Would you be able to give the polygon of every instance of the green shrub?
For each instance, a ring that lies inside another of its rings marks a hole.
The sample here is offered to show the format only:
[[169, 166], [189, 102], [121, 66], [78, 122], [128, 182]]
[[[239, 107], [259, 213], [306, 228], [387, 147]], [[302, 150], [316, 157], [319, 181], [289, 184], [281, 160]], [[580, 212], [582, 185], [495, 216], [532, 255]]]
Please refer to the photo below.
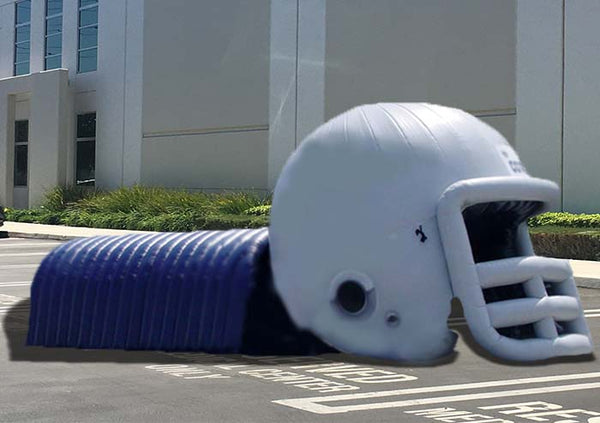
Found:
[[563, 212], [549, 212], [551, 213], [546, 213], [535, 216], [529, 219], [528, 224], [530, 227], [549, 226], [576, 227], [577, 228], [600, 228], [600, 214], [574, 214]]
[[270, 214], [271, 209], [271, 205], [260, 205], [262, 206], [258, 206], [252, 207], [243, 211], [242, 214], [252, 216], [269, 216]]
[[100, 191], [94, 188], [82, 186], [67, 186], [65, 187], [59, 186], [52, 189], [45, 194], [44, 201], [41, 208], [52, 211], [62, 211], [82, 200], [88, 198], [98, 195]]
[[[192, 193], [182, 190], [175, 190], [136, 186], [129, 188], [123, 188], [110, 192], [105, 192], [83, 187], [56, 188], [48, 192], [42, 206], [36, 209], [24, 210], [7, 209], [7, 219], [12, 221], [114, 229], [143, 230], [169, 232], [184, 232], [197, 230], [245, 228], [258, 228], [268, 225], [269, 198], [246, 192], [227, 192], [220, 194], [213, 194], [198, 192]], [[248, 214], [243, 212], [256, 209]]]
[[600, 236], [585, 234], [570, 234], [548, 233], [532, 233], [531, 236], [532, 243], [536, 254], [544, 256], [560, 258], [586, 260], [591, 260], [600, 261]]
[[254, 193], [240, 192], [226, 192], [222, 194], [212, 194], [220, 214], [235, 215], [243, 214], [246, 210], [268, 204], [270, 201], [268, 197], [262, 197]]

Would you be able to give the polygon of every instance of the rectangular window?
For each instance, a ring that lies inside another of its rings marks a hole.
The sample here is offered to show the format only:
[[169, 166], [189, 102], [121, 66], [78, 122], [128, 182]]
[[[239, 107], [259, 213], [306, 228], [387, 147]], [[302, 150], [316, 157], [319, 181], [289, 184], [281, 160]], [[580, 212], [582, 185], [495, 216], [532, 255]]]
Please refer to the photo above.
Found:
[[20, 120], [15, 122], [14, 143], [15, 147], [14, 162], [14, 186], [27, 186], [28, 176], [28, 120]]
[[95, 186], [95, 151], [96, 117], [95, 113], [77, 115], [77, 130], [76, 153], [76, 185], [91, 186]]
[[78, 72], [81, 73], [93, 71], [97, 70], [98, 42], [98, 0], [79, 0], [78, 49]]
[[15, 3], [15, 37], [14, 60], [14, 75], [16, 76], [30, 73], [30, 43], [31, 21], [31, 0], [22, 0]]
[[63, 0], [46, 0], [45, 54], [45, 62], [44, 67], [46, 70], [59, 68], [61, 67], [62, 47], [62, 14]]

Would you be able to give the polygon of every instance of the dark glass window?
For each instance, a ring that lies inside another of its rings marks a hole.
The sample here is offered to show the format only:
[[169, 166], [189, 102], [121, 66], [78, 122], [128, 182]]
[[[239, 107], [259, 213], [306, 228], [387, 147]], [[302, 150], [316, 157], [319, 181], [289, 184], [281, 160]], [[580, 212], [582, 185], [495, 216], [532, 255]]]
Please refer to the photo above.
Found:
[[14, 56], [14, 76], [26, 74], [30, 72], [30, 42], [29, 44], [31, 27], [30, 23], [31, 19], [31, 0], [23, 0], [15, 3], [15, 33]]
[[61, 57], [59, 56], [55, 56], [53, 57], [49, 57], [45, 58], [45, 68], [48, 69], [53, 69], [60, 68], [61, 66]]
[[79, 15], [78, 54], [78, 72], [83, 73], [97, 70], [98, 50], [98, 0], [79, 0]]
[[80, 0], [79, 2], [79, 6], [80, 8], [84, 8], [88, 6], [96, 5], [98, 4], [98, 0]]
[[19, 43], [30, 40], [30, 29], [29, 25], [25, 25], [27, 26], [21, 26], [16, 28], [15, 42], [18, 44]]
[[46, 57], [55, 56], [60, 56], [62, 49], [61, 35], [57, 34], [46, 38]]
[[98, 7], [94, 7], [90, 8], [84, 9], [79, 12], [79, 23], [80, 27], [83, 27], [91, 25], [96, 25], [98, 22]]
[[77, 142], [77, 156], [76, 179], [76, 184], [86, 186], [95, 186], [95, 143], [94, 139], [89, 141], [81, 141]]
[[27, 186], [28, 174], [28, 120], [15, 121], [15, 142], [14, 165], [14, 186]]
[[19, 63], [15, 64], [15, 75], [21, 75], [28, 74], [29, 72], [29, 62], [22, 62], [24, 63]]
[[15, 53], [16, 63], [18, 63], [29, 62], [30, 52], [30, 44], [27, 40], [27, 42], [20, 43], [16, 45]]
[[28, 141], [28, 120], [21, 120], [15, 122], [15, 143], [27, 143]]
[[96, 117], [95, 113], [77, 115], [77, 141], [76, 164], [76, 185], [95, 186], [95, 149]]
[[91, 113], [87, 114], [77, 115], [77, 138], [95, 138], [96, 128], [96, 113]]
[[51, 16], [55, 15], [62, 14], [63, 1], [61, 0], [47, 0], [46, 7], [46, 14], [47, 16]]
[[98, 43], [97, 37], [98, 35], [98, 30], [97, 26], [92, 26], [85, 28], [81, 29], [79, 33], [79, 43], [80, 49], [86, 49], [92, 47], [96, 47]]
[[31, 12], [31, 0], [25, 0], [16, 3], [16, 24], [22, 24], [30, 22]]
[[45, 49], [45, 58], [44, 65], [46, 70], [58, 68], [61, 66], [62, 58], [62, 0], [46, 0], [46, 16]]
[[62, 32], [62, 16], [54, 16], [56, 17], [48, 18], [46, 21], [46, 35], [49, 36], [56, 34], [58, 34]]

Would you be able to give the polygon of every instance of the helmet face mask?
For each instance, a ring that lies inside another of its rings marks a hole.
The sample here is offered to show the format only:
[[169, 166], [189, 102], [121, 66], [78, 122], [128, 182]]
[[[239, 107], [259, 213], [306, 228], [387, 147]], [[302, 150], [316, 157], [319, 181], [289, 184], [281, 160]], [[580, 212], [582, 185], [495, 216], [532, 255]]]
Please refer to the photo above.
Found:
[[461, 301], [467, 321], [475, 339], [489, 351], [503, 358], [518, 360], [538, 360], [563, 355], [589, 354], [592, 348], [590, 334], [585, 321], [568, 261], [535, 256], [527, 230], [526, 219], [533, 214], [549, 210], [556, 199], [557, 189], [552, 182], [531, 178], [524, 180], [500, 177], [460, 181], [449, 187], [443, 194], [438, 207], [438, 219], [454, 293]]
[[[472, 116], [458, 110], [425, 104], [380, 104], [357, 107], [329, 121], [313, 132], [287, 162], [275, 190], [271, 215], [270, 239], [271, 261], [275, 285], [293, 321], [341, 351], [405, 361], [430, 361], [452, 352], [457, 336], [446, 327], [453, 296], [461, 300], [467, 321], [476, 340], [490, 352], [504, 358], [528, 360], [591, 352], [592, 345], [567, 261], [534, 257], [526, 226], [526, 217], [551, 208], [559, 189], [551, 182], [529, 177], [513, 149], [496, 131]], [[559, 334], [554, 323], [557, 319], [569, 334]], [[555, 288], [551, 300], [544, 284]]]

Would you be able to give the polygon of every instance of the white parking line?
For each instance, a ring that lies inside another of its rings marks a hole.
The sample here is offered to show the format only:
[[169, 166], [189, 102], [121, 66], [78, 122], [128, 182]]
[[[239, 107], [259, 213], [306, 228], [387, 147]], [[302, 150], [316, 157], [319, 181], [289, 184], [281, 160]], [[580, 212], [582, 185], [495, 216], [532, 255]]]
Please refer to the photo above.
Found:
[[32, 282], [30, 281], [22, 281], [18, 282], [4, 282], [0, 283], [0, 288], [5, 287], [11, 287], [26, 286], [30, 286]]
[[[317, 397], [275, 400], [274, 403], [319, 414], [326, 414], [343, 413], [353, 411], [404, 407], [416, 405], [422, 405], [506, 397], [541, 394], [546, 393], [593, 389], [600, 388], [600, 382], [553, 386], [503, 391], [495, 391], [416, 399], [405, 399], [397, 401], [375, 402], [365, 402], [360, 404], [340, 405], [339, 403], [346, 401], [368, 400], [377, 398], [396, 397], [417, 394], [497, 387], [527, 384], [534, 384], [585, 379], [600, 378], [600, 372], [578, 374], [560, 375], [470, 383], [463, 384], [434, 386], [385, 391]], [[334, 402], [338, 404], [331, 406], [323, 403]]]
[[28, 305], [24, 306], [15, 306], [7, 308], [1, 307], [0, 308], [0, 315], [4, 315], [9, 313], [7, 312], [16, 313], [24, 313], [29, 312], [30, 309]]
[[32, 247], [42, 247], [40, 246], [49, 247], [53, 247], [58, 246], [63, 244], [64, 243], [56, 242], [49, 242], [45, 243], [33, 242], [29, 242], [10, 244], [12, 245], [1, 243], [0, 241], [0, 248], [11, 248]]
[[474, 394], [468, 394], [398, 401], [378, 403], [352, 405], [350, 406], [326, 406], [312, 402], [307, 398], [272, 401], [275, 403], [292, 407], [319, 414], [329, 414], [342, 413], [353, 411], [406, 407], [418, 405], [420, 406], [425, 405], [455, 402], [462, 402], [476, 400], [498, 398], [532, 395], [546, 394], [556, 392], [563, 392], [596, 389], [600, 388], [600, 382], [593, 383], [553, 386], [537, 388], [491, 392], [486, 392]]
[[44, 256], [49, 254], [46, 252], [34, 252], [32, 253], [10, 253], [0, 254], [0, 258], [5, 257], [20, 257], [39, 256]]
[[16, 269], [39, 268], [39, 264], [11, 264], [9, 265], [0, 265], [0, 270]]

